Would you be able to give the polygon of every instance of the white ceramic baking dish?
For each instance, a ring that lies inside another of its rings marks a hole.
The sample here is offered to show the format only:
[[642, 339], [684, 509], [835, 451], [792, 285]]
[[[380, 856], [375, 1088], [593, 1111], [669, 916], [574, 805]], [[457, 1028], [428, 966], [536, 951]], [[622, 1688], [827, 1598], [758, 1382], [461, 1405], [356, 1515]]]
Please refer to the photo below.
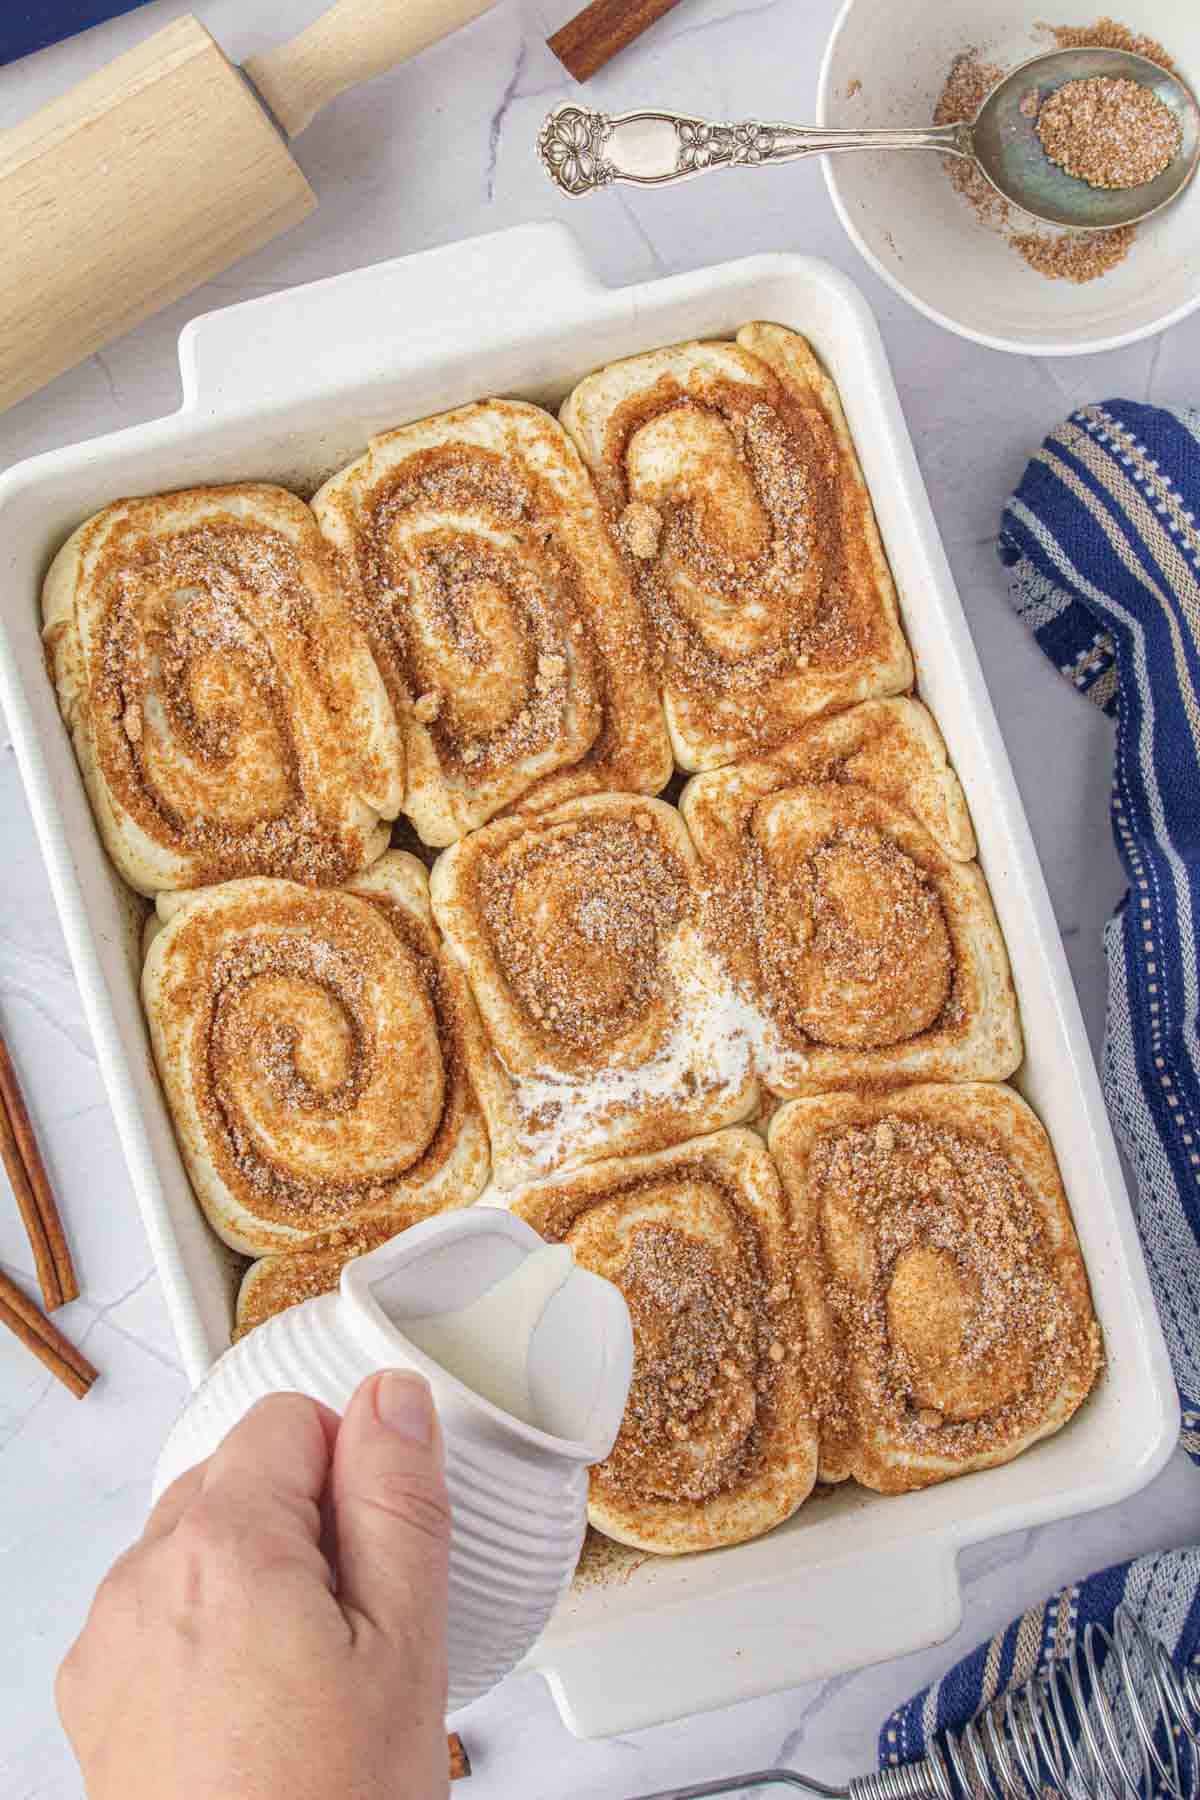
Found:
[[900, 1654], [948, 1636], [960, 1619], [957, 1550], [986, 1537], [1118, 1501], [1149, 1480], [1169, 1453], [1178, 1423], [1173, 1387], [1107, 1117], [1037, 856], [920, 476], [876, 325], [857, 289], [829, 265], [796, 255], [766, 255], [615, 291], [598, 284], [565, 229], [537, 225], [389, 263], [229, 309], [192, 322], [181, 339], [184, 403], [175, 415], [26, 462], [0, 477], [0, 559], [5, 597], [0, 683], [30, 801], [133, 1181], [189, 1375], [197, 1382], [228, 1342], [235, 1270], [194, 1207], [153, 1070], [138, 1001], [128, 900], [103, 854], [42, 663], [37, 591], [50, 557], [77, 522], [115, 496], [233, 478], [273, 479], [307, 492], [379, 430], [487, 393], [555, 404], [583, 373], [612, 358], [697, 335], [727, 335], [749, 318], [778, 320], [807, 334], [837, 381], [878, 513], [925, 699], [937, 715], [971, 806], [983, 863], [1009, 947], [1029, 1051], [1018, 1083], [1047, 1124], [1058, 1152], [1107, 1342], [1109, 1373], [1069, 1428], [1011, 1465], [907, 1497], [882, 1499], [852, 1488], [815, 1500], [768, 1538], [723, 1552], [643, 1566], [625, 1585], [594, 1587], [570, 1594], [529, 1661], [549, 1679], [567, 1724], [584, 1736], [620, 1732]]

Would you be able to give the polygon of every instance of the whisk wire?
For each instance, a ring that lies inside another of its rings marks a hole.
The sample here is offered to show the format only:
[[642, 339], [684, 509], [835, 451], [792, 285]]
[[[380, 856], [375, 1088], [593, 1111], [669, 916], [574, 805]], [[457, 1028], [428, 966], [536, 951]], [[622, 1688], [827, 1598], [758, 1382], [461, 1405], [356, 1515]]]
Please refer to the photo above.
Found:
[[992, 1708], [985, 1717], [984, 1727], [988, 1756], [999, 1774], [1002, 1781], [1010, 1786], [1015, 1794], [1023, 1795], [1022, 1776], [1019, 1763], [1015, 1754], [1016, 1746], [1015, 1739], [1006, 1737], [1001, 1725], [1001, 1716], [998, 1709]]
[[1030, 1770], [1029, 1781], [1034, 1792], [1040, 1796], [1046, 1784], [1046, 1775], [1042, 1772], [1048, 1770], [1056, 1792], [1069, 1792], [1070, 1771], [1065, 1768], [1058, 1746], [1058, 1740], [1051, 1729], [1052, 1713], [1046, 1705], [1035, 1705], [1031, 1696], [1031, 1685], [1027, 1685], [1018, 1696], [1021, 1720], [1024, 1726], [1024, 1741], [1026, 1762]]
[[1200, 1670], [1177, 1671], [1164, 1647], [1122, 1606], [1116, 1610], [1111, 1634], [1096, 1621], [1087, 1626], [1070, 1657], [1055, 1662], [959, 1730], [939, 1733], [922, 1763], [887, 1768], [852, 1780], [847, 1789], [835, 1789], [782, 1769], [642, 1798], [645, 1800], [688, 1800], [780, 1783], [831, 1800], [1043, 1800], [1050, 1794], [1064, 1800], [1196, 1800], [1200, 1789]]
[[[1119, 1740], [1115, 1720], [1096, 1657], [1096, 1643], [1102, 1639], [1108, 1646], [1107, 1632], [1086, 1633], [1083, 1649], [1083, 1664], [1086, 1671], [1085, 1681], [1077, 1649], [1070, 1658], [1071, 1674], [1077, 1689], [1074, 1708], [1082, 1741], [1079, 1759], [1082, 1763], [1084, 1746], [1091, 1759], [1090, 1766], [1111, 1800], [1124, 1800], [1130, 1790], [1137, 1792], [1139, 1783], [1146, 1774], [1145, 1757], [1141, 1766], [1130, 1775]], [[1121, 1776], [1120, 1787], [1110, 1768], [1110, 1757], [1116, 1764]], [[1101, 1724], [1109, 1755], [1105, 1754], [1096, 1726]]]
[[1081, 1796], [1087, 1793], [1087, 1772], [1078, 1749], [1068, 1704], [1072, 1697], [1071, 1688], [1067, 1686], [1068, 1669], [1073, 1683], [1078, 1679], [1074, 1661], [1052, 1665], [1046, 1681], [1045, 1692], [1050, 1704], [1048, 1709], [1037, 1705], [1039, 1694], [1031, 1683], [1026, 1699], [1037, 1733], [1038, 1741], [1057, 1786], [1057, 1791], [1068, 1796]]
[[[1160, 1699], [1160, 1707], [1167, 1724], [1168, 1739], [1174, 1756], [1177, 1743], [1181, 1749], [1186, 1763], [1191, 1770], [1194, 1784], [1200, 1773], [1200, 1734], [1196, 1727], [1200, 1725], [1200, 1683], [1190, 1674], [1181, 1679], [1161, 1645], [1156, 1643], [1152, 1645], [1153, 1659], [1152, 1672]], [[1195, 1727], [1190, 1721], [1189, 1715], [1197, 1722]]]
[[1112, 1635], [1097, 1623], [1088, 1627], [1075, 1651], [958, 1731], [945, 1734], [931, 1750], [925, 1766], [938, 1789], [953, 1777], [952, 1800], [981, 1795], [988, 1800], [1037, 1800], [1048, 1791], [1070, 1800], [1130, 1800], [1130, 1796], [1160, 1795], [1165, 1800], [1194, 1800], [1200, 1763], [1200, 1679], [1179, 1676], [1165, 1651], [1124, 1608], [1118, 1610]]
[[[1189, 1710], [1198, 1710], [1191, 1704], [1162, 1645], [1144, 1633], [1120, 1632], [1113, 1647], [1121, 1672], [1122, 1685], [1127, 1692], [1138, 1693], [1139, 1683], [1133, 1660], [1135, 1648], [1157, 1699], [1157, 1718], [1148, 1718], [1146, 1709], [1134, 1705], [1133, 1719], [1148, 1761], [1153, 1767], [1169, 1800], [1186, 1800], [1195, 1787], [1197, 1768], [1195, 1749], [1199, 1741], [1188, 1719]], [[1180, 1732], [1186, 1740], [1182, 1746], [1185, 1761], [1192, 1775], [1186, 1786], [1180, 1763], [1178, 1742]], [[1162, 1733], [1170, 1765], [1163, 1761], [1155, 1738]]]
[[1000, 1748], [997, 1757], [1003, 1779], [1008, 1779], [1014, 1794], [1027, 1794], [1036, 1797], [1040, 1791], [1036, 1747], [1022, 1690], [1006, 1696], [1004, 1706], [1004, 1731], [996, 1724], [993, 1728], [994, 1737]]
[[[1137, 1737], [1127, 1748], [1138, 1759], [1131, 1771], [1125, 1748], [1122, 1744], [1115, 1710], [1106, 1687], [1097, 1673], [1092, 1674], [1096, 1716], [1109, 1756], [1121, 1773], [1124, 1794], [1139, 1792], [1151, 1782], [1151, 1765], [1148, 1745], [1142, 1730], [1139, 1709], [1131, 1708]], [[1097, 1748], [1094, 1753], [1100, 1766], [1106, 1767], [1101, 1751]], [[1089, 1648], [1089, 1668], [1093, 1661]]]
[[[1098, 1710], [1112, 1756], [1117, 1760], [1133, 1791], [1150, 1791], [1154, 1771], [1166, 1786], [1170, 1800], [1187, 1800], [1180, 1787], [1180, 1773], [1173, 1751], [1170, 1766], [1162, 1761], [1154, 1741], [1154, 1731], [1145, 1715], [1146, 1709], [1134, 1698], [1141, 1691], [1128, 1646], [1135, 1640], [1128, 1630], [1112, 1636], [1098, 1628], [1095, 1636], [1104, 1640], [1108, 1654], [1115, 1659], [1121, 1694], [1127, 1698], [1129, 1712], [1136, 1735], [1140, 1761], [1138, 1774], [1131, 1778], [1117, 1742], [1117, 1727], [1107, 1691], [1096, 1668], [1095, 1639], [1089, 1636], [1084, 1648], [1094, 1689], [1099, 1697]], [[1163, 1697], [1151, 1659], [1148, 1669], [1158, 1703], [1157, 1714], [1168, 1718]], [[1170, 1733], [1168, 1729], [1167, 1740], [1170, 1747]]]

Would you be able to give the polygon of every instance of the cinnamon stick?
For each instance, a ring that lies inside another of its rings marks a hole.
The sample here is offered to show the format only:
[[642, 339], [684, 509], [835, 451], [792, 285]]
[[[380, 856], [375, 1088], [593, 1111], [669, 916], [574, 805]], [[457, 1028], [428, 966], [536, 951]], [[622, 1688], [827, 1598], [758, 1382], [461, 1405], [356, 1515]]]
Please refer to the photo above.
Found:
[[0, 1150], [27, 1233], [45, 1306], [50, 1311], [78, 1297], [79, 1289], [62, 1222], [12, 1060], [0, 1034]]
[[456, 1733], [448, 1734], [449, 1772], [451, 1782], [469, 1777], [472, 1773], [470, 1761], [460, 1736]]
[[677, 4], [679, 0], [592, 0], [590, 4], [547, 40], [548, 46], [577, 81], [585, 82]]
[[9, 1330], [79, 1399], [86, 1394], [97, 1377], [97, 1371], [7, 1275], [0, 1271], [0, 1324]]

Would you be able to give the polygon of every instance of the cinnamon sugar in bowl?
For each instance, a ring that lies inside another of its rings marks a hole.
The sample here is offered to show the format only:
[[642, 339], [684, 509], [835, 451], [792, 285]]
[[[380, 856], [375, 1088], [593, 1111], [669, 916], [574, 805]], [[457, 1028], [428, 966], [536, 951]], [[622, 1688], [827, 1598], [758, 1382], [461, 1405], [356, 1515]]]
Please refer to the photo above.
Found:
[[[949, 170], [949, 158], [862, 156], [824, 158], [826, 184], [847, 233], [876, 272], [916, 308], [941, 325], [993, 348], [1034, 355], [1073, 355], [1109, 349], [1156, 333], [1200, 306], [1200, 182], [1193, 181], [1164, 211], [1133, 228], [1081, 234], [1041, 225], [1000, 201], [990, 188], [988, 205], [972, 205], [969, 164]], [[1115, 16], [1105, 17], [1105, 0], [1076, 0], [1058, 7], [1040, 0], [926, 0], [912, 7], [880, 7], [871, 0], [844, 0], [818, 78], [817, 117], [834, 128], [932, 122], [956, 61], [1000, 75], [1055, 48], [1120, 47], [1170, 64], [1194, 90], [1200, 80], [1200, 7], [1188, 0], [1108, 0]], [[1114, 186], [1093, 188], [1095, 196], [1137, 193]]]

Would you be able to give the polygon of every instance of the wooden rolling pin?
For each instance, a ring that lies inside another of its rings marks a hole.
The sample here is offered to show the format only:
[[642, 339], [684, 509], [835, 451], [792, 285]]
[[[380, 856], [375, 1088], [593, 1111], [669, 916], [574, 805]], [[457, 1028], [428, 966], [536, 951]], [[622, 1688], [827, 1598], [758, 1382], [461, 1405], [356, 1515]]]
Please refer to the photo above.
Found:
[[286, 144], [335, 96], [405, 60], [487, 10], [493, 0], [339, 0], [300, 35], [236, 68], [194, 16], [183, 16], [0, 138], [0, 411], [305, 217], [318, 202]]

